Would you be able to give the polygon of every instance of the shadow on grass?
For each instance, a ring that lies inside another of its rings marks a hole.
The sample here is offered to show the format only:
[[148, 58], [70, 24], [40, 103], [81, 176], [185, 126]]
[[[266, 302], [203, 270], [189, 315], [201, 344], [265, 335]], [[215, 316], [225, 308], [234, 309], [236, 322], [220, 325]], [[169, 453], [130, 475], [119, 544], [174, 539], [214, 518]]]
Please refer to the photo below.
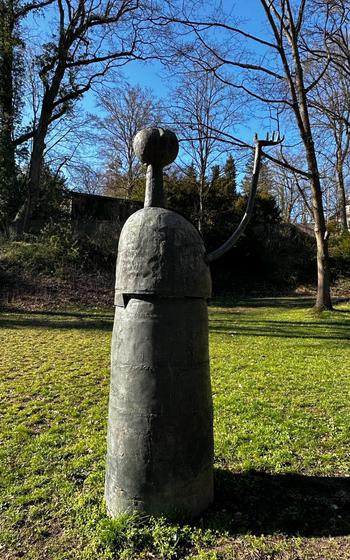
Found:
[[0, 313], [4, 313], [14, 315], [42, 316], [55, 317], [80, 318], [87, 318], [89, 319], [93, 317], [98, 319], [103, 318], [113, 318], [114, 308], [111, 308], [111, 311], [106, 311], [85, 310], [83, 311], [71, 309], [73, 310], [30, 310], [19, 308], [12, 306], [0, 305]]
[[62, 330], [91, 330], [112, 331], [113, 323], [113, 315], [103, 314], [99, 315], [91, 314], [64, 313], [46, 312], [40, 313], [41, 312], [25, 312], [24, 317], [20, 314], [16, 312], [8, 316], [0, 317], [0, 328], [8, 328], [12, 329], [25, 328], [57, 329]]
[[283, 533], [292, 536], [337, 536], [350, 534], [350, 477], [334, 477], [306, 476], [295, 474], [285, 474], [275, 475], [252, 471], [236, 474], [218, 468], [215, 472], [215, 502], [203, 520], [205, 526], [232, 534], [249, 533], [258, 535], [263, 534]]
[[[239, 320], [233, 321], [226, 317], [222, 319], [210, 318], [210, 332], [224, 334], [231, 336], [279, 337], [288, 338], [338, 340], [350, 340], [350, 323], [345, 321], [300, 322], [268, 320], [257, 320], [240, 317]], [[112, 331], [113, 322], [113, 313], [103, 312], [55, 311], [25, 311], [1, 308], [4, 315], [0, 316], [0, 328], [26, 328], [59, 329], [64, 330], [71, 329]]]
[[[316, 297], [304, 296], [286, 296], [282, 297], [260, 297], [254, 298], [248, 297], [243, 299], [241, 298], [214, 298], [211, 302], [211, 306], [219, 308], [245, 307], [250, 308], [262, 308], [267, 307], [271, 308], [294, 309], [311, 309], [315, 306]], [[336, 298], [332, 298], [333, 304], [344, 303], [348, 302], [350, 298], [342, 297], [338, 297]], [[346, 310], [339, 310], [339, 312], [349, 313], [350, 311]]]
[[303, 296], [285, 296], [283, 297], [260, 297], [254, 298], [248, 297], [243, 299], [241, 298], [237, 298], [231, 297], [214, 299], [210, 302], [213, 307], [223, 308], [240, 307], [260, 308], [267, 307], [293, 309], [305, 309], [312, 308], [315, 303], [315, 297]]
[[284, 338], [319, 339], [350, 340], [350, 322], [335, 322], [331, 321], [313, 322], [303, 322], [258, 320], [241, 318], [235, 321], [230, 321], [226, 319], [210, 319], [210, 332], [225, 334], [231, 336], [280, 337]]

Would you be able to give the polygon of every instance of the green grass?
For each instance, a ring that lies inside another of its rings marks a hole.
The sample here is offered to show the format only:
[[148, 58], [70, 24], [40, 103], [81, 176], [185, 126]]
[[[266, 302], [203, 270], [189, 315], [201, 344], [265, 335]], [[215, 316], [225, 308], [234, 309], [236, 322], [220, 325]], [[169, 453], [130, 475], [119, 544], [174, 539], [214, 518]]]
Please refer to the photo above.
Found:
[[195, 558], [199, 560], [247, 560], [350, 559], [350, 305], [338, 305], [334, 313], [315, 314], [307, 308], [312, 304], [304, 299], [279, 298], [275, 300], [252, 300], [239, 304], [220, 302], [210, 308], [211, 367], [215, 413], [215, 463], [216, 501], [202, 518], [189, 525], [173, 524], [164, 520], [125, 516], [113, 521], [106, 518], [103, 500], [107, 403], [108, 399], [110, 342], [113, 317], [111, 312], [28, 312], [4, 311], [0, 315], [1, 433], [0, 438], [1, 492], [0, 559], [85, 560]]

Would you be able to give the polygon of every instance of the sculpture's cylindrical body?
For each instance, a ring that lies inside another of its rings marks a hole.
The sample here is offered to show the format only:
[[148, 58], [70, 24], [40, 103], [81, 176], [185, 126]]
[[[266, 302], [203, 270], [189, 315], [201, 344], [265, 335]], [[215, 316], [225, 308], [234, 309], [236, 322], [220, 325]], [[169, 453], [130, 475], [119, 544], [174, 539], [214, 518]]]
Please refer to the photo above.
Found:
[[209, 268], [205, 260], [205, 249], [200, 234], [187, 220], [178, 214], [162, 208], [150, 207], [134, 213], [124, 226], [119, 243], [116, 280], [116, 308], [112, 347], [112, 372], [109, 413], [106, 488], [105, 493], [108, 512], [113, 516], [133, 510], [156, 515], [184, 514], [188, 516], [199, 515], [213, 499], [213, 457], [212, 404], [209, 371], [207, 309], [207, 301], [211, 288]]

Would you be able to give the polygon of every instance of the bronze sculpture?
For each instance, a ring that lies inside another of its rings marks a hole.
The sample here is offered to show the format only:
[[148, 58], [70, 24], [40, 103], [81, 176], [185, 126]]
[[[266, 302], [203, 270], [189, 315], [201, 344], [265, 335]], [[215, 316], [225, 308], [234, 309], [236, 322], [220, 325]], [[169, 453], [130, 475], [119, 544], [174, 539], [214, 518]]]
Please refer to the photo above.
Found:
[[134, 149], [141, 161], [147, 165], [145, 207], [132, 215], [125, 224], [119, 242], [116, 275], [115, 303], [116, 307], [112, 344], [112, 370], [109, 409], [107, 467], [105, 493], [108, 513], [114, 517], [123, 512], [138, 511], [154, 515], [179, 515], [194, 517], [206, 509], [213, 499], [213, 449], [212, 404], [209, 365], [207, 302], [211, 294], [210, 262], [228, 250], [247, 226], [252, 210], [258, 179], [262, 145], [278, 144], [281, 139], [256, 140], [256, 152], [251, 193], [246, 214], [234, 235], [219, 249], [207, 255], [201, 235], [195, 227], [181, 215], [164, 208], [162, 168], [174, 160], [178, 151], [178, 143], [174, 133], [153, 127], [139, 132], [134, 139]]

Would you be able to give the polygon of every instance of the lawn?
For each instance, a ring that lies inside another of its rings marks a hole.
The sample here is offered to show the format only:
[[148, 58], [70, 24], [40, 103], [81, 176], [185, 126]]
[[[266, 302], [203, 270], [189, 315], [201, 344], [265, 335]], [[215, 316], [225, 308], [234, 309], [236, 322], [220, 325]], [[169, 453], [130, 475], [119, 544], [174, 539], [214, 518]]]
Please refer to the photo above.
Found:
[[134, 516], [110, 520], [105, 515], [103, 496], [110, 343], [113, 316], [111, 311], [79, 311], [25, 312], [6, 310], [0, 314], [1, 433], [0, 438], [1, 492], [0, 559], [57, 560], [158, 559], [195, 558], [199, 560], [249, 560], [350, 559], [350, 304], [339, 304], [334, 313], [316, 314], [309, 310], [311, 302], [305, 299], [279, 298], [233, 303], [221, 301], [210, 307], [211, 366], [215, 417], [215, 503], [202, 518], [189, 524], [177, 524]]

